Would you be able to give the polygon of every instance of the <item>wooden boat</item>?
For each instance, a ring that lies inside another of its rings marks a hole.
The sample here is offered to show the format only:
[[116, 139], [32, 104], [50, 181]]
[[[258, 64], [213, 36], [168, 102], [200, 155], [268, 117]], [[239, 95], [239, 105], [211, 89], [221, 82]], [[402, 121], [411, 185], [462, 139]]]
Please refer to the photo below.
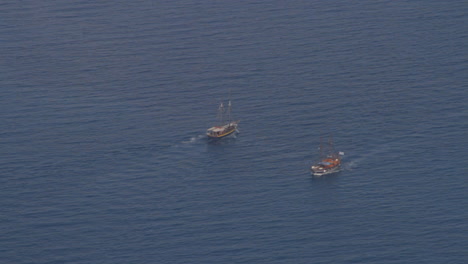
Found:
[[320, 157], [318, 161], [314, 163], [311, 167], [312, 174], [316, 176], [320, 176], [333, 173], [340, 171], [341, 167], [341, 158], [344, 154], [343, 152], [339, 152], [335, 151], [333, 141], [331, 137], [329, 137], [328, 144], [324, 146], [321, 139], [319, 150], [320, 150]]
[[209, 138], [212, 139], [220, 139], [238, 133], [238, 125], [239, 121], [232, 121], [231, 118], [231, 109], [232, 107], [230, 99], [228, 105], [227, 109], [225, 109], [223, 104], [222, 101], [219, 107], [218, 112], [219, 125], [209, 128], [206, 133]]

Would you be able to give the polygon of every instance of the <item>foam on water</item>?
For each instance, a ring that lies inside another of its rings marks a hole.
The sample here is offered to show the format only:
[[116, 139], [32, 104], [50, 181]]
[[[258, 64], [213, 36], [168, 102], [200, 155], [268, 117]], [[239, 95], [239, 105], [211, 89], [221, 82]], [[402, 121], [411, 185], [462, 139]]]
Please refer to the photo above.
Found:
[[199, 142], [203, 139], [206, 138], [206, 135], [199, 135], [197, 136], [191, 137], [190, 139], [186, 141], [182, 141], [183, 144], [191, 144]]

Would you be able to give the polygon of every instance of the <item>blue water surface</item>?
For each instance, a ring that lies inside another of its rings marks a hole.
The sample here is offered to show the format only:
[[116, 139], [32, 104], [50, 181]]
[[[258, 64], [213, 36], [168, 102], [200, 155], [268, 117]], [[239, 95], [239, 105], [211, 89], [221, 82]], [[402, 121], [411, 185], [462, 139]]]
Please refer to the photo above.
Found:
[[[298, 1], [166, 1], [81, 1], [8, 1], [0, 4], [0, 109], [2, 125], [0, 132], [0, 263], [257, 263], [468, 263], [468, 150], [468, 54], [467, 1]], [[308, 169], [318, 154], [319, 138], [332, 135], [337, 149], [345, 153], [342, 172], [314, 179]], [[205, 130], [215, 124], [218, 102], [232, 98], [234, 117], [240, 120], [240, 135], [213, 144], [206, 140]]]

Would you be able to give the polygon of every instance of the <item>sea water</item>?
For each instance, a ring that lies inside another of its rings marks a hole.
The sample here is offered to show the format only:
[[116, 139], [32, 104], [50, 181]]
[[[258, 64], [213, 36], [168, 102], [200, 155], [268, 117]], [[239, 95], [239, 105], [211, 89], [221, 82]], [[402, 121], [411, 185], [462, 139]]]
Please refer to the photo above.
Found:
[[[34, 1], [1, 3], [0, 42], [1, 153], [0, 166], [0, 258], [2, 263], [393, 263], [464, 263], [468, 262], [467, 159], [468, 100], [467, 9], [466, 1], [115, 1], [101, 2], [83, 0], [74, 2]], [[311, 177], [310, 166], [317, 157], [320, 138], [332, 135], [337, 150], [345, 152], [342, 172], [318, 178]], [[232, 117], [240, 120], [238, 136], [212, 144], [206, 140], [205, 131], [215, 123], [218, 104], [230, 96], [233, 103]]]

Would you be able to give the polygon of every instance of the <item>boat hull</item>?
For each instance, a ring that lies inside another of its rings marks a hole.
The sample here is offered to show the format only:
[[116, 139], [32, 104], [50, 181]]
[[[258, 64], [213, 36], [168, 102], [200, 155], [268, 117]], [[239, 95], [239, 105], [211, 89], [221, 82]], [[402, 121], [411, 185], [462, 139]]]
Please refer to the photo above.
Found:
[[206, 133], [209, 139], [214, 139], [212, 140], [221, 139], [230, 136], [238, 132], [238, 122], [232, 122], [224, 131], [217, 133], [210, 132], [210, 131]]
[[236, 129], [233, 129], [229, 131], [220, 135], [213, 135], [207, 134], [207, 135], [209, 139], [219, 139], [227, 137], [234, 134], [236, 131]]
[[315, 176], [321, 176], [338, 172], [341, 170], [341, 166], [337, 166], [332, 168], [325, 169], [319, 168], [313, 168], [316, 166], [312, 166], [311, 169], [312, 174]]
[[320, 176], [333, 173], [340, 171], [341, 161], [341, 159], [337, 156], [331, 156], [311, 166], [311, 170], [313, 175], [318, 176]]

